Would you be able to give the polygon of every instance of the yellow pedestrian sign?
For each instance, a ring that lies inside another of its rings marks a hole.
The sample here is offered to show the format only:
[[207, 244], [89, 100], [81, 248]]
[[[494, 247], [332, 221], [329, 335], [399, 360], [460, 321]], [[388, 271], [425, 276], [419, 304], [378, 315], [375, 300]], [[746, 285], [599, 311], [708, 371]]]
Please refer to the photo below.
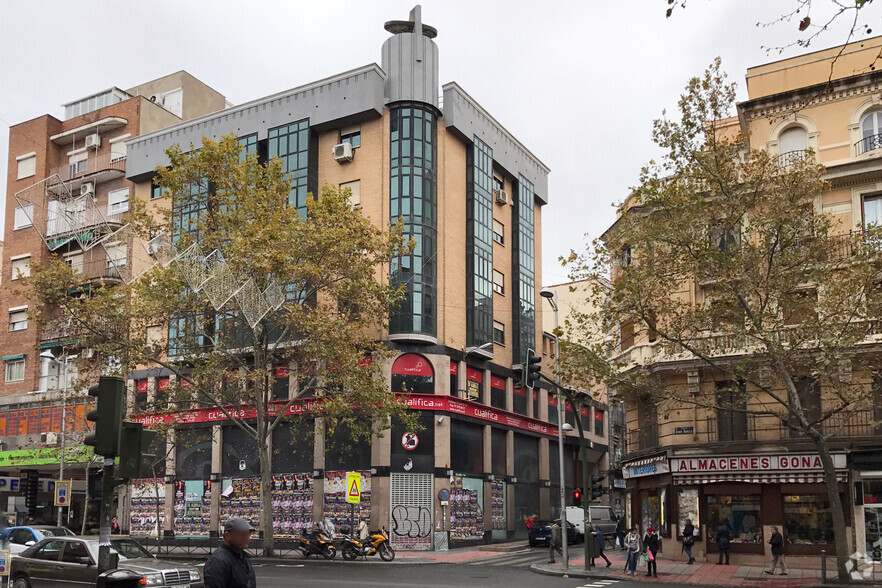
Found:
[[347, 502], [351, 504], [360, 504], [361, 492], [361, 474], [358, 472], [347, 472]]

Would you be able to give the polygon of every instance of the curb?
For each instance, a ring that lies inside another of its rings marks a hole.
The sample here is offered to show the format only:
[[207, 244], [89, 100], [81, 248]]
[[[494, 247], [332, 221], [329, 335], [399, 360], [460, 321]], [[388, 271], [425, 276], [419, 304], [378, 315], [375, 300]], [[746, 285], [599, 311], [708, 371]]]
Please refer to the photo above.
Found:
[[578, 569], [572, 569], [565, 571], [563, 569], [559, 570], [546, 569], [545, 564], [532, 564], [529, 568], [532, 572], [543, 575], [550, 576], [562, 577], [566, 576], [576, 578], [601, 579], [610, 579], [610, 574], [594, 571], [586, 571]]

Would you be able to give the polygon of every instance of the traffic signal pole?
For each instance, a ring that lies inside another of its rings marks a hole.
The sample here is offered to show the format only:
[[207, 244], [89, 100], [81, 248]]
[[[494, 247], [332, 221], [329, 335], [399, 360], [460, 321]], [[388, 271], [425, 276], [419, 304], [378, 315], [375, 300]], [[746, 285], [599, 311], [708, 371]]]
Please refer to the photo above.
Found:
[[100, 520], [98, 566], [99, 573], [116, 568], [116, 562], [111, 561], [110, 543], [113, 511], [113, 494], [116, 483], [114, 479], [115, 461], [113, 457], [105, 457], [103, 468], [102, 493], [100, 512]]

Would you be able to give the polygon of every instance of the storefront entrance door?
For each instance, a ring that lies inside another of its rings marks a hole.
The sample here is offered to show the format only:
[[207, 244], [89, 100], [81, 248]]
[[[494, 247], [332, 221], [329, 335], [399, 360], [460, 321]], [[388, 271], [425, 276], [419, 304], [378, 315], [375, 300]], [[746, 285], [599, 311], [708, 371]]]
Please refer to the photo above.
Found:
[[865, 505], [864, 510], [865, 525], [866, 549], [867, 558], [877, 562], [882, 562], [882, 505], [877, 506]]

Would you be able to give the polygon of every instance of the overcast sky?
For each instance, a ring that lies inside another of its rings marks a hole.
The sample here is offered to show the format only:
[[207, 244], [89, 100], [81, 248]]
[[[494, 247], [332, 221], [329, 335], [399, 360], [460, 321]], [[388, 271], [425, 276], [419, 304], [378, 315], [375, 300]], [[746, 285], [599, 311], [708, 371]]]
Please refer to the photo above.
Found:
[[[665, 108], [672, 109], [688, 78], [701, 72], [716, 55], [739, 86], [739, 99], [746, 98], [743, 84], [745, 68], [803, 52], [798, 48], [768, 55], [761, 46], [779, 46], [797, 39], [795, 22], [758, 29], [757, 21], [771, 21], [793, 7], [797, 0], [693, 0], [670, 19], [665, 19], [666, 0], [599, 0], [530, 2], [522, 0], [423, 0], [423, 21], [438, 29], [441, 83], [456, 81], [551, 169], [547, 207], [543, 211], [543, 278], [546, 285], [567, 279], [556, 258], [601, 233], [614, 219], [614, 207], [635, 183], [640, 166], [657, 153], [650, 141], [651, 123]], [[62, 104], [111, 86], [125, 88], [183, 69], [220, 91], [235, 105], [380, 60], [385, 20], [406, 19], [414, 1], [256, 1], [206, 0], [90, 1], [82, 2], [4, 2], [0, 12], [0, 160], [7, 161], [8, 126], [48, 113], [62, 118]], [[810, 48], [819, 49], [844, 41], [846, 24], [843, 20]], [[882, 4], [867, 9], [865, 18], [882, 33]], [[6, 195], [5, 165], [0, 172], [0, 195]]]

